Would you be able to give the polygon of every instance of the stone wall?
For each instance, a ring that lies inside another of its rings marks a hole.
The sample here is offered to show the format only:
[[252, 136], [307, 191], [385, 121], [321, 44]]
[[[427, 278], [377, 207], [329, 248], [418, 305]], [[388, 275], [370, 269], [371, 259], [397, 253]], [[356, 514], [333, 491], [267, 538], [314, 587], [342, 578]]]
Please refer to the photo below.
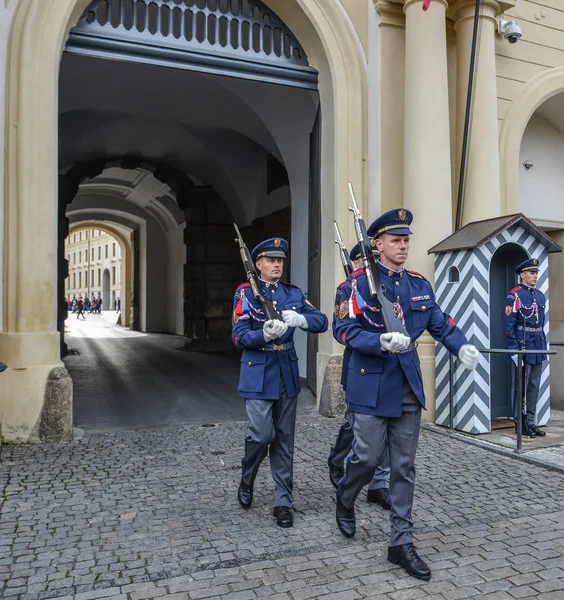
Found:
[[[232, 215], [225, 203], [209, 185], [191, 189], [178, 201], [186, 215], [185, 241], [187, 257], [184, 274], [184, 315], [185, 347], [193, 351], [210, 352], [232, 351], [231, 334], [231, 318], [234, 290], [246, 279], [235, 238]], [[290, 234], [290, 207], [255, 221], [251, 226], [241, 229], [243, 237], [250, 250], [258, 243], [268, 237], [279, 236], [288, 239]]]

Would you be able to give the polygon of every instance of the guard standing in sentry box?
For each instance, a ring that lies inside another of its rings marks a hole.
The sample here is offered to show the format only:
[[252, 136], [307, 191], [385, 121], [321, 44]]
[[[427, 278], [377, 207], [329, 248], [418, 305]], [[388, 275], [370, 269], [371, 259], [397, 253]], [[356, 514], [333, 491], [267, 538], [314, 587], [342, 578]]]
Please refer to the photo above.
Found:
[[235, 294], [232, 321], [232, 338], [236, 347], [243, 350], [240, 373], [239, 394], [245, 399], [248, 423], [238, 500], [243, 508], [250, 509], [253, 499], [253, 487], [260, 464], [269, 452], [271, 472], [275, 483], [274, 514], [278, 527], [289, 527], [293, 525], [292, 503], [293, 481], [293, 460], [297, 397], [301, 390], [297, 356], [292, 336], [298, 327], [311, 333], [322, 333], [328, 329], [328, 318], [308, 301], [299, 287], [280, 280], [288, 249], [288, 242], [281, 238], [272, 238], [264, 241], [255, 247], [250, 256], [238, 233], [240, 247], [248, 281], [238, 287]]
[[[345, 473], [337, 492], [336, 520], [341, 533], [349, 538], [355, 535], [354, 503], [362, 488], [371, 481], [375, 470], [388, 450], [390, 463], [390, 537], [387, 560], [403, 567], [409, 575], [424, 580], [430, 580], [431, 570], [418, 555], [413, 544], [413, 525], [411, 516], [415, 478], [415, 460], [422, 410], [425, 406], [422, 376], [415, 341], [427, 330], [435, 340], [442, 342], [469, 369], [476, 369], [479, 354], [449, 316], [442, 312], [436, 301], [431, 284], [421, 274], [403, 269], [408, 255], [412, 214], [406, 209], [395, 209], [384, 214], [366, 230], [355, 203], [355, 225], [358, 236], [375, 238], [381, 258], [376, 262], [363, 256], [364, 268], [352, 273], [347, 279], [335, 327], [335, 339], [352, 350], [348, 368], [346, 399], [351, 411], [354, 435], [353, 451], [347, 460]], [[380, 287], [377, 300], [371, 292], [367, 272]], [[402, 328], [388, 319], [390, 300]]]
[[[528, 259], [516, 267], [515, 271], [520, 277], [521, 283], [512, 289], [507, 296], [504, 318], [504, 331], [506, 347], [511, 350], [547, 350], [547, 345], [544, 330], [546, 300], [544, 295], [539, 289], [535, 287], [538, 279], [539, 263], [538, 259]], [[536, 426], [536, 413], [542, 368], [542, 364], [547, 358], [547, 354], [537, 354], [523, 355], [525, 381], [523, 386], [526, 402], [526, 410], [522, 423], [522, 434], [531, 438], [547, 436], [545, 432]], [[517, 410], [523, 410], [520, 399], [517, 399], [517, 378], [518, 374], [517, 363], [517, 355], [513, 355], [512, 399], [514, 420], [517, 424]]]

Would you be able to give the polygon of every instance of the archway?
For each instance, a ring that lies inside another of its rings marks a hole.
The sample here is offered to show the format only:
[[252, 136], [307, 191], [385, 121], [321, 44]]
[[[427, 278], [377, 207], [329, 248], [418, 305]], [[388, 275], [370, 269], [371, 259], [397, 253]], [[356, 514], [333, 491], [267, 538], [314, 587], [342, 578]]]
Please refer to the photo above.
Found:
[[507, 214], [519, 212], [520, 151], [524, 132], [531, 118], [537, 109], [545, 102], [557, 94], [564, 92], [564, 68], [553, 68], [541, 73], [527, 82], [521, 92], [512, 102], [504, 119], [500, 134], [500, 154], [502, 211]]
[[[54, 234], [56, 230], [57, 180], [56, 142], [57, 84], [60, 57], [67, 34], [89, 3], [89, 0], [21, 0], [16, 9], [11, 30], [7, 73], [6, 184], [5, 254], [11, 256], [4, 269], [4, 325], [0, 340], [0, 351], [13, 368], [3, 376], [9, 392], [4, 397], [1, 409], [4, 436], [9, 441], [33, 440], [45, 398], [47, 377], [51, 370], [61, 366], [55, 322], [56, 305], [47, 303], [38, 307], [34, 299], [39, 291], [44, 297], [55, 298], [53, 274], [56, 269]], [[266, 0], [267, 4], [287, 23], [305, 48], [311, 63], [319, 72], [319, 85], [323, 113], [321, 160], [321, 192], [323, 199], [323, 222], [328, 223], [335, 218], [343, 222], [347, 221], [347, 181], [353, 181], [359, 198], [366, 209], [366, 84], [365, 63], [360, 44], [339, 2], [323, 0]], [[323, 227], [321, 238], [321, 271], [335, 274], [321, 281], [321, 307], [327, 313], [331, 312], [333, 291], [340, 278], [333, 244], [331, 227]], [[328, 334], [321, 339], [318, 356], [318, 373], [322, 374], [329, 357], [340, 350]], [[353, 229], [344, 231], [345, 243], [353, 240]], [[26, 264], [35, 264], [34, 273], [26, 273]], [[20, 392], [26, 388], [26, 402], [21, 401]], [[322, 378], [318, 376], [318, 390]]]
[[[121, 324], [126, 327], [129, 327], [130, 323], [131, 292], [133, 284], [133, 269], [132, 258], [133, 250], [130, 242], [121, 231], [110, 225], [96, 221], [84, 220], [86, 221], [78, 221], [72, 224], [69, 230], [69, 235], [74, 233], [81, 229], [96, 229], [105, 232], [115, 238], [120, 247], [121, 261], [121, 271], [120, 275], [121, 289]], [[109, 309], [110, 305], [105, 305], [104, 308]]]

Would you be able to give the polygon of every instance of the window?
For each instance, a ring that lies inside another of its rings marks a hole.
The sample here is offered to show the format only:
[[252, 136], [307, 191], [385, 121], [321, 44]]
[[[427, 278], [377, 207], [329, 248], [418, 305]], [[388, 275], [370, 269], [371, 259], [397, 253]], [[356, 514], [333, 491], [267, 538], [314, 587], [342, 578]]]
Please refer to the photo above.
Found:
[[448, 282], [451, 283], [459, 283], [460, 281], [460, 274], [458, 269], [456, 266], [452, 266], [449, 270], [448, 275]]
[[82, 232], [83, 231], [79, 232], [79, 242], [83, 241], [82, 240]]
[[82, 253], [80, 250], [78, 253], [78, 262], [81, 263], [81, 259]]
[[88, 283], [88, 273], [87, 269], [84, 273], [84, 277], [85, 285], [87, 288], [89, 284]]
[[116, 255], [116, 245], [115, 241], [112, 245], [112, 257], [115, 257]]
[[82, 274], [80, 271], [78, 274], [79, 288], [83, 287], [82, 286]]
[[91, 286], [94, 286], [94, 271], [92, 268], [91, 273], [91, 279], [90, 277]]
[[76, 264], [76, 253], [73, 252], [73, 264]]
[[76, 234], [73, 234], [73, 243], [76, 243]]
[[105, 258], [108, 258], [108, 244], [105, 244]]
[[93, 247], [91, 250], [91, 260], [94, 261], [95, 257], [95, 250]]
[[101, 284], [101, 269], [98, 269], [97, 285], [100, 286]]
[[75, 290], [76, 286], [76, 273], [73, 273], [73, 287]]
[[110, 283], [115, 284], [116, 282], [116, 269], [114, 265], [112, 268], [112, 282]]
[[101, 247], [102, 246], [98, 245], [98, 260], [102, 259], [101, 258]]

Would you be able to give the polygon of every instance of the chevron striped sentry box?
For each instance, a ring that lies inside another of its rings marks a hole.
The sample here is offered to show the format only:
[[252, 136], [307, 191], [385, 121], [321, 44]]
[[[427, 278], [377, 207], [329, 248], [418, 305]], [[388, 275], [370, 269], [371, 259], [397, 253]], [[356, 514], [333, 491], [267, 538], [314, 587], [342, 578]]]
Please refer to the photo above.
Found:
[[[561, 251], [560, 247], [545, 233], [521, 213], [468, 224], [428, 251], [435, 254], [435, 284], [437, 301], [443, 310], [451, 315], [467, 336], [470, 342], [479, 347], [491, 348], [490, 323], [490, 267], [496, 251], [506, 244], [514, 244], [522, 248], [528, 257], [540, 259], [540, 271], [537, 285], [546, 296], [546, 315], [545, 332], [548, 341], [549, 331], [548, 263], [548, 253]], [[472, 372], [465, 370], [458, 360], [454, 360], [454, 371], [453, 426], [458, 430], [474, 434], [486, 433], [491, 430], [491, 390], [490, 355], [482, 355], [477, 369]], [[436, 344], [436, 423], [445, 426], [450, 425], [449, 402], [449, 361], [447, 349], [441, 344]], [[543, 367], [537, 413], [537, 423], [544, 426], [550, 419], [550, 400], [549, 361], [545, 361]]]

